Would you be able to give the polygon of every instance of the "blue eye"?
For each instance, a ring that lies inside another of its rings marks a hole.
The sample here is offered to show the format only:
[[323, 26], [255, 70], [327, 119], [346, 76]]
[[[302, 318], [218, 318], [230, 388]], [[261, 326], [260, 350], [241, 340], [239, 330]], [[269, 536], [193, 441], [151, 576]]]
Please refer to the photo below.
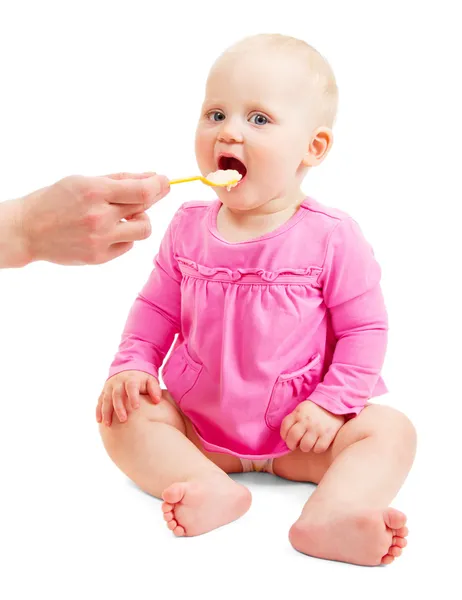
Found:
[[222, 112], [218, 111], [213, 111], [207, 115], [209, 119], [215, 122], [219, 122], [225, 119], [225, 116]]
[[[267, 117], [262, 114], [257, 113], [250, 118], [250, 121], [257, 125], [264, 125], [268, 123], [269, 122]], [[254, 119], [253, 121], [251, 120]]]

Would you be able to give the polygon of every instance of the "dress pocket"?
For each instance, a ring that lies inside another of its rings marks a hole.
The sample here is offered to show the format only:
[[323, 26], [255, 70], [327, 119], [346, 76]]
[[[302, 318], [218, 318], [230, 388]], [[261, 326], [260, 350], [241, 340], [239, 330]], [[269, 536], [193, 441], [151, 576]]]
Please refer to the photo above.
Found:
[[321, 354], [316, 354], [310, 359], [309, 363], [300, 369], [291, 373], [284, 373], [279, 376], [275, 383], [267, 409], [265, 417], [266, 423], [270, 429], [279, 430], [283, 420], [288, 414], [294, 410], [299, 403], [306, 400], [317, 385], [320, 379], [321, 361]]
[[183, 398], [195, 385], [202, 370], [202, 365], [193, 360], [190, 355], [186, 344], [180, 344], [172, 353], [163, 370], [162, 374], [163, 380], [169, 392], [179, 406]]

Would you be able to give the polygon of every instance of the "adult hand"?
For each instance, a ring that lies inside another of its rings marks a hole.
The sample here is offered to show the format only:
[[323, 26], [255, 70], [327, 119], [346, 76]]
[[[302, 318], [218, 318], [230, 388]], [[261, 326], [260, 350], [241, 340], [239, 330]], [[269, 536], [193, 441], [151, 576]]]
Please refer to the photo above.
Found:
[[[120, 173], [101, 177], [69, 176], [49, 186], [18, 200], [2, 203], [7, 223], [2, 213], [3, 228], [7, 227], [10, 218], [11, 226], [3, 236], [0, 251], [0, 266], [20, 266], [36, 260], [42, 260], [65, 265], [99, 264], [107, 262], [131, 249], [135, 241], [146, 239], [151, 233], [150, 221], [144, 211], [166, 195], [170, 189], [168, 179], [164, 176], [148, 173], [138, 174]], [[7, 257], [9, 249], [13, 256], [2, 261], [2, 254]]]

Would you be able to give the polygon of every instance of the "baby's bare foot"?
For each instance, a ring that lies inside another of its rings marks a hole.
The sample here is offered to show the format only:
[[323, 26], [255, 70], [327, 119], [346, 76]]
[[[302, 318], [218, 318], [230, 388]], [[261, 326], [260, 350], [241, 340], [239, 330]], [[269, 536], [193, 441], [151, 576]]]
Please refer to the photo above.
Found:
[[289, 533], [289, 538], [294, 548], [303, 553], [316, 557], [368, 566], [373, 566], [392, 563], [396, 557], [400, 556], [407, 543], [408, 530], [405, 526], [407, 518], [403, 513], [392, 508], [384, 510], [372, 510], [344, 511], [317, 514], [313, 513], [302, 515], [292, 527]]
[[162, 506], [164, 517], [170, 530], [177, 536], [194, 536], [202, 534], [229, 523], [239, 518], [251, 507], [251, 493], [247, 488], [235, 482], [225, 474], [218, 473], [210, 478], [187, 482], [175, 483], [164, 490], [162, 497], [165, 501]]

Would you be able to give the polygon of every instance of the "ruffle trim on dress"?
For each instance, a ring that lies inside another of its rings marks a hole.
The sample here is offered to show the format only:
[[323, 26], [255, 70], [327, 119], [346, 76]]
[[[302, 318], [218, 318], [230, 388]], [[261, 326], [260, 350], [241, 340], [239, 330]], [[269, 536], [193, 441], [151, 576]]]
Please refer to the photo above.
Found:
[[236, 282], [250, 277], [257, 280], [268, 283], [290, 280], [309, 280], [312, 282], [318, 278], [322, 271], [321, 267], [312, 266], [298, 269], [290, 268], [286, 268], [273, 271], [267, 271], [263, 269], [255, 268], [239, 268], [232, 270], [226, 267], [208, 267], [197, 263], [189, 259], [177, 256], [176, 259], [184, 275], [202, 276], [202, 278], [223, 280]]

